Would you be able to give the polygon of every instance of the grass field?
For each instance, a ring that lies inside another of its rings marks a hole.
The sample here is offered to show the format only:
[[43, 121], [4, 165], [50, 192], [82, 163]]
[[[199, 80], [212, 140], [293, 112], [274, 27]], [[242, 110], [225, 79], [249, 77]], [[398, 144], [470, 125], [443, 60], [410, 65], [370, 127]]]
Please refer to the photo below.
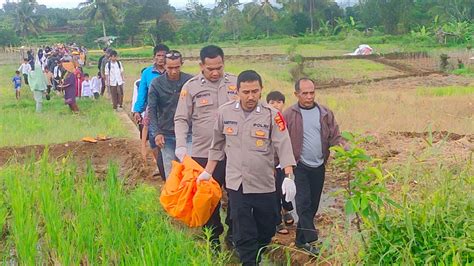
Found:
[[172, 225], [157, 203], [158, 195], [157, 189], [148, 185], [143, 185], [130, 189], [124, 186], [124, 179], [117, 173], [117, 166], [111, 164], [107, 176], [101, 182], [91, 168], [83, 175], [77, 174], [75, 164], [67, 160], [51, 163], [46, 152], [40, 161], [22, 165], [10, 165], [0, 170], [0, 186], [2, 190], [0, 197], [0, 263], [6, 264], [32, 265], [37, 264], [80, 265], [113, 264], [136, 265], [152, 265], [158, 260], [161, 265], [212, 265], [216, 262], [223, 263], [224, 257], [219, 259], [211, 256], [211, 251], [206, 241], [197, 241], [184, 231], [179, 230]]
[[15, 66], [8, 65], [6, 66], [0, 66], [0, 74], [2, 78], [0, 81], [0, 108], [1, 112], [0, 121], [0, 146], [24, 145], [58, 143], [75, 140], [79, 140], [85, 136], [95, 136], [102, 134], [118, 137], [127, 137], [129, 133], [117, 116], [111, 110], [111, 106], [108, 100], [102, 99], [98, 101], [92, 101], [88, 99], [78, 100], [81, 111], [79, 115], [72, 116], [67, 105], [65, 105], [62, 96], [55, 96], [49, 101], [43, 100], [43, 113], [35, 113], [35, 103], [33, 99], [32, 94], [28, 87], [22, 88], [22, 96], [20, 101], [16, 101], [13, 89], [9, 77], [13, 77]]

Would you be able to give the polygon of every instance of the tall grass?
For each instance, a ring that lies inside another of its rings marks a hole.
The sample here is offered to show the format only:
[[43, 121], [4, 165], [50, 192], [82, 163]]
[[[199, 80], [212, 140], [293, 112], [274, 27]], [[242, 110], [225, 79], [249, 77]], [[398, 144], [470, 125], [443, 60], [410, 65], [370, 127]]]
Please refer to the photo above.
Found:
[[370, 246], [364, 259], [368, 263], [389, 264], [393, 263], [407, 265], [432, 263], [446, 265], [466, 265], [474, 262], [474, 198], [472, 194], [473, 190], [474, 178], [471, 159], [467, 164], [456, 167], [447, 167], [441, 164], [429, 170], [410, 167], [409, 171], [412, 182], [402, 185], [401, 195], [402, 209], [388, 211], [385, 216], [373, 230], [369, 239]]
[[435, 96], [439, 97], [448, 96], [457, 96], [470, 95], [474, 94], [474, 86], [447, 86], [443, 87], [421, 87], [416, 89], [417, 95], [426, 96]]
[[215, 263], [225, 263], [226, 257], [216, 258], [209, 255], [209, 249], [205, 242], [195, 241], [187, 231], [177, 229], [171, 223], [160, 207], [156, 188], [143, 184], [130, 188], [125, 187], [123, 179], [117, 175], [117, 166], [111, 163], [106, 177], [102, 180], [95, 176], [93, 169], [89, 166], [84, 174], [78, 174], [73, 164], [67, 159], [60, 162], [49, 162], [47, 151], [39, 162], [33, 161], [25, 165], [10, 165], [0, 171], [0, 185], [2, 198], [6, 195], [4, 200], [0, 201], [0, 219], [7, 213], [8, 219], [0, 220], [6, 224], [6, 237], [0, 239], [0, 246], [7, 247], [15, 252], [0, 252], [0, 262], [14, 260], [21, 264], [30, 265], [41, 264], [78, 265], [112, 264], [135, 265], [211, 265]]
[[400, 206], [387, 206], [380, 211], [378, 221], [364, 221], [363, 231], [368, 247], [364, 249], [359, 235], [349, 231], [352, 227], [347, 224], [341, 227], [341, 222], [335, 221], [333, 228], [329, 228], [330, 232], [329, 237], [335, 244], [334, 254], [327, 258], [322, 258], [322, 261], [334, 260], [338, 262], [371, 265], [419, 265], [423, 264], [450, 265], [471, 265], [474, 261], [474, 187], [474, 174], [472, 153], [467, 156], [468, 160], [449, 163], [444, 162], [438, 145], [434, 145], [415, 157], [408, 159], [406, 163], [392, 169], [389, 173], [391, 177], [389, 184], [392, 194]]

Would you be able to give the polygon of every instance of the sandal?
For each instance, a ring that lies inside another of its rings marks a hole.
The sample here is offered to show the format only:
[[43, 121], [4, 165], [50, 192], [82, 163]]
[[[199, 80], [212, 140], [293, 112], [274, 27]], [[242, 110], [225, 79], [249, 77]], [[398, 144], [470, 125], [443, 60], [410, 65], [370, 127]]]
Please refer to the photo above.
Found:
[[290, 214], [292, 213], [286, 212], [283, 216], [283, 218], [285, 225], [290, 226], [294, 224], [294, 219], [292, 215]]
[[276, 230], [278, 234], [286, 235], [290, 233], [289, 232], [285, 225], [283, 223], [278, 225], [277, 226]]

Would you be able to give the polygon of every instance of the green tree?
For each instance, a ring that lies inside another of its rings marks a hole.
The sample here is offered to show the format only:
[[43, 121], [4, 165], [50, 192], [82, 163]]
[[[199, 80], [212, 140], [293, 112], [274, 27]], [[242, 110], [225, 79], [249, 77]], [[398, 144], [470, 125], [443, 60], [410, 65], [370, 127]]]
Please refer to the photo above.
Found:
[[[136, 0], [138, 4], [140, 4], [142, 8], [141, 14], [144, 20], [154, 20], [155, 22], [154, 29], [151, 30], [155, 36], [155, 42], [157, 43], [162, 42], [163, 38], [162, 34], [168, 34], [167, 31], [172, 28], [170, 20], [164, 15], [171, 12], [171, 8], [169, 4], [168, 0]], [[167, 30], [165, 31], [161, 28], [166, 28]]]
[[261, 4], [260, 5], [256, 4], [251, 7], [248, 13], [248, 20], [250, 21], [254, 21], [257, 17], [258, 16], [262, 15], [265, 19], [265, 24], [266, 36], [269, 37], [270, 35], [270, 29], [271, 23], [277, 20], [278, 16], [273, 7], [270, 3], [269, 0], [262, 0]]
[[221, 14], [225, 14], [232, 10], [230, 9], [239, 5], [239, 0], [216, 0], [216, 4], [217, 4], [216, 8], [217, 12]]
[[243, 21], [242, 15], [240, 11], [236, 6], [232, 6], [228, 11], [224, 17], [224, 25], [226, 29], [232, 32], [233, 40], [237, 39], [240, 33], [240, 26]]
[[105, 37], [107, 36], [106, 31], [106, 27], [105, 25], [106, 21], [117, 22], [119, 19], [119, 10], [123, 4], [122, 0], [87, 0], [79, 4], [79, 8], [83, 8], [81, 16], [88, 18], [91, 22], [96, 23], [100, 22], [102, 24], [103, 36]]
[[16, 7], [15, 22], [15, 29], [16, 33], [23, 37], [30, 36], [28, 35], [38, 36], [39, 33], [47, 27], [47, 21], [45, 17], [37, 14], [37, 4], [36, 0], [21, 0]]
[[123, 25], [120, 32], [123, 38], [130, 41], [130, 44], [133, 46], [135, 42], [135, 36], [136, 36], [141, 33], [141, 28], [140, 23], [142, 19], [140, 15], [141, 11], [141, 8], [136, 6], [131, 6], [125, 10], [124, 16]]

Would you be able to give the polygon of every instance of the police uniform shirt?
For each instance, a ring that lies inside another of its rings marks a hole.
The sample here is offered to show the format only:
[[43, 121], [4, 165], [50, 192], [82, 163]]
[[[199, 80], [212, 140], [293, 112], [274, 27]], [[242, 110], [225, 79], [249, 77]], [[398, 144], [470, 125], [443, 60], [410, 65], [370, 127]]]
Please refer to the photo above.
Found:
[[225, 103], [236, 99], [237, 95], [237, 90], [236, 83], [237, 77], [231, 74], [225, 73], [219, 82], [210, 82], [201, 73], [191, 79], [183, 86], [174, 119], [175, 125], [176, 147], [186, 147], [186, 141], [189, 128], [192, 127], [192, 151], [191, 156], [195, 157], [204, 158], [208, 158], [208, 153], [212, 138], [212, 131], [216, 118], [217, 109]]
[[228, 103], [219, 108], [217, 120], [214, 127], [213, 137], [211, 147], [209, 151], [209, 160], [221, 160], [227, 155], [226, 176], [226, 188], [237, 191], [242, 184], [243, 194], [252, 193], [269, 193], [275, 191], [274, 167], [274, 153], [278, 155], [282, 168], [296, 165], [288, 132], [282, 116], [277, 110], [265, 103], [259, 102], [254, 110], [246, 117], [240, 105], [240, 101], [236, 100]]

